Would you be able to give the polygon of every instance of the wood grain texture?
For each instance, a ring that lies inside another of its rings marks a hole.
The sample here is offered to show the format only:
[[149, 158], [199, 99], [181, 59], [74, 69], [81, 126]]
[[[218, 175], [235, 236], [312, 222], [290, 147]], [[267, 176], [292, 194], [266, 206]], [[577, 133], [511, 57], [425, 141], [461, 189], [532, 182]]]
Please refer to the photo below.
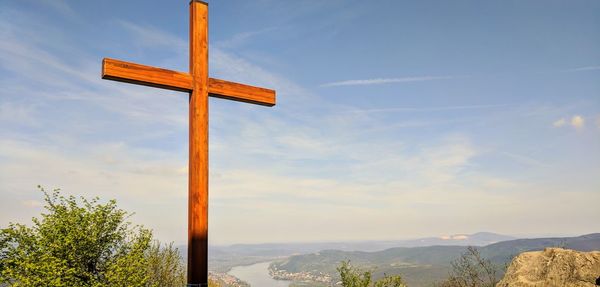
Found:
[[209, 90], [210, 96], [243, 102], [267, 106], [274, 106], [276, 102], [276, 93], [274, 90], [252, 86], [218, 79], [210, 78], [209, 81]]
[[[193, 89], [192, 76], [188, 73], [181, 72], [148, 66], [114, 59], [104, 58], [102, 68], [102, 78], [105, 79], [173, 90], [185, 92], [191, 92]], [[247, 85], [213, 78], [208, 78], [208, 90], [209, 96], [249, 103], [267, 106], [274, 106], [276, 102], [276, 94], [274, 90]]]
[[189, 101], [189, 135], [188, 214], [188, 285], [199, 284], [198, 286], [206, 286], [208, 279], [208, 168], [208, 31], [208, 7], [206, 3], [191, 1], [190, 6], [190, 72], [192, 79], [192, 90]]
[[133, 63], [107, 58], [103, 59], [102, 72], [102, 78], [111, 80], [161, 88], [178, 91], [189, 92], [192, 90], [192, 78], [190, 74]]

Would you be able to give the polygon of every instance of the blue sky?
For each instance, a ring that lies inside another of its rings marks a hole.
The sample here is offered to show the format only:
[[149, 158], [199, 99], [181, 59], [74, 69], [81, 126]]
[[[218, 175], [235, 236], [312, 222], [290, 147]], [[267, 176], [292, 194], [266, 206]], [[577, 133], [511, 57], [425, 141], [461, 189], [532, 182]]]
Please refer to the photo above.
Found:
[[[600, 163], [600, 2], [589, 0], [563, 1], [211, 1], [209, 4], [210, 76], [277, 89], [278, 103], [273, 109], [211, 98], [210, 104], [210, 240], [212, 244], [414, 238], [424, 236], [490, 231], [521, 236], [570, 235], [599, 232]], [[131, 220], [153, 229], [158, 239], [182, 243], [186, 241], [187, 213], [187, 98], [186, 94], [100, 80], [101, 58], [107, 57], [184, 71], [188, 68], [188, 1], [22, 1], [0, 1], [0, 222], [26, 222], [42, 210], [37, 184], [50, 188], [59, 187], [69, 194], [117, 199], [121, 207], [136, 213]]]

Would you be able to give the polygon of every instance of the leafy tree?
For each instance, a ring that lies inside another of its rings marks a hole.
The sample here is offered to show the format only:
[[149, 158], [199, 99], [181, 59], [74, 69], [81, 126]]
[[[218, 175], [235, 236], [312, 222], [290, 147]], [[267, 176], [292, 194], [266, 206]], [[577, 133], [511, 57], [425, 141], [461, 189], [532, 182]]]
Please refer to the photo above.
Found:
[[22, 286], [32, 287], [39, 286], [91, 286], [95, 287], [108, 286], [148, 286], [153, 277], [149, 275], [149, 260], [155, 260], [154, 256], [147, 256], [153, 252], [148, 252], [153, 234], [148, 230], [125, 222], [129, 214], [118, 208], [114, 199], [102, 205], [97, 197], [90, 201], [84, 198], [80, 199], [81, 203], [73, 196], [66, 197], [60, 194], [59, 190], [55, 190], [50, 194], [38, 187], [44, 193], [47, 213], [42, 213], [40, 218], [33, 218], [31, 227], [20, 224], [11, 223], [8, 227], [0, 230], [0, 284], [17, 287]]
[[490, 260], [483, 258], [475, 247], [469, 246], [466, 252], [461, 255], [461, 257], [452, 262], [452, 270], [448, 278], [437, 286], [439, 287], [495, 287], [498, 281], [497, 276], [497, 269]]
[[348, 261], [343, 261], [337, 269], [340, 275], [341, 281], [343, 287], [406, 287], [401, 278], [401, 276], [388, 276], [386, 275], [382, 278], [374, 282], [373, 283], [372, 276], [372, 272], [368, 271], [362, 271], [356, 268], [352, 267]]
[[154, 241], [147, 251], [147, 265], [149, 278], [148, 282], [148, 286], [157, 287], [180, 287], [186, 285], [186, 269], [178, 249], [173, 247], [172, 243], [162, 246], [159, 241]]

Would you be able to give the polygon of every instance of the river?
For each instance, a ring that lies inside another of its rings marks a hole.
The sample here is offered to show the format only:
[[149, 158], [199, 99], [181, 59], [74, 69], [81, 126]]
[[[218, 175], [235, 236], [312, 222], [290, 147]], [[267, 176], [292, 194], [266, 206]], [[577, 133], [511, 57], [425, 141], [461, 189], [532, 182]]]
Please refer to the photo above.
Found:
[[269, 275], [268, 268], [271, 262], [264, 262], [246, 266], [237, 266], [232, 268], [228, 273], [248, 283], [253, 287], [288, 287], [292, 281], [278, 280], [273, 279]]

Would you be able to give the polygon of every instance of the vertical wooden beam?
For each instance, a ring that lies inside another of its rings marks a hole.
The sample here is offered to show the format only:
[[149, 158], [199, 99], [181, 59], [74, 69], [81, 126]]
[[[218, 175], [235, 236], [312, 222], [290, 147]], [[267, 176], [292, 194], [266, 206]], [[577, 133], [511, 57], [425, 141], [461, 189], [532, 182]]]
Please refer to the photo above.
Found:
[[188, 190], [189, 194], [188, 213], [188, 286], [207, 286], [208, 280], [208, 161], [208, 4], [202, 1], [192, 0], [190, 4], [190, 72], [192, 79], [192, 89], [189, 100], [189, 177]]

